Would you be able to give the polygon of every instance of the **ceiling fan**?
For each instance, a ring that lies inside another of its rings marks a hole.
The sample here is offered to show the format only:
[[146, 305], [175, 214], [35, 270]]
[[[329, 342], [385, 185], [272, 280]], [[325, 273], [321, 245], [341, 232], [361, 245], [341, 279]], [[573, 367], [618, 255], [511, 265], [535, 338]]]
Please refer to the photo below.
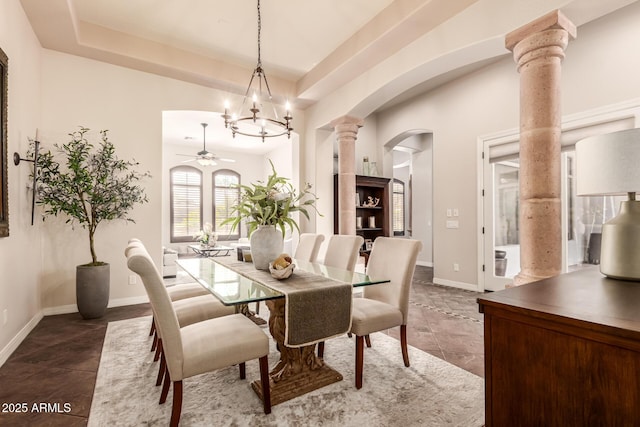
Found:
[[206, 150], [206, 127], [209, 125], [206, 123], [201, 123], [203, 130], [203, 149], [197, 152], [195, 156], [187, 154], [176, 154], [182, 156], [188, 156], [194, 158], [187, 160], [183, 161], [183, 163], [197, 161], [200, 165], [205, 166], [213, 166], [217, 165], [217, 161], [226, 162], [236, 162], [232, 159], [221, 158], [210, 152]]

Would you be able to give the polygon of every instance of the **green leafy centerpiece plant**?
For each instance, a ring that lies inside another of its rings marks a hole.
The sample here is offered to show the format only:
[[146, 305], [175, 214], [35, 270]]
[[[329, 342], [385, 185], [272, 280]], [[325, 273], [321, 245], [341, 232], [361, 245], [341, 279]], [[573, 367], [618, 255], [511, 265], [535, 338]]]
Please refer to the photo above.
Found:
[[233, 231], [243, 221], [247, 224], [250, 240], [252, 260], [257, 269], [268, 270], [268, 264], [279, 256], [283, 250], [283, 239], [287, 229], [300, 231], [296, 220], [289, 215], [295, 212], [299, 212], [309, 219], [309, 209], [312, 209], [321, 216], [318, 212], [315, 204], [317, 197], [311, 190], [311, 185], [307, 183], [298, 192], [288, 178], [278, 176], [273, 163], [269, 160], [272, 171], [266, 182], [259, 181], [250, 185], [239, 185], [241, 191], [239, 201], [232, 208], [232, 215], [221, 224], [230, 224]]
[[84, 318], [95, 318], [103, 315], [109, 300], [109, 264], [99, 260], [95, 250], [94, 240], [98, 225], [104, 222], [118, 219], [135, 222], [128, 214], [136, 204], [148, 202], [147, 197], [140, 181], [151, 174], [138, 172], [134, 169], [139, 163], [120, 159], [116, 156], [115, 147], [108, 137], [106, 130], [100, 131], [101, 140], [97, 146], [87, 140], [88, 128], [81, 127], [78, 131], [69, 134], [69, 141], [61, 145], [54, 145], [54, 150], [42, 151], [38, 159], [37, 182], [37, 203], [44, 207], [44, 215], [55, 216], [62, 214], [67, 216], [67, 223], [76, 223], [88, 231], [91, 262], [76, 267], [76, 292], [78, 308]]

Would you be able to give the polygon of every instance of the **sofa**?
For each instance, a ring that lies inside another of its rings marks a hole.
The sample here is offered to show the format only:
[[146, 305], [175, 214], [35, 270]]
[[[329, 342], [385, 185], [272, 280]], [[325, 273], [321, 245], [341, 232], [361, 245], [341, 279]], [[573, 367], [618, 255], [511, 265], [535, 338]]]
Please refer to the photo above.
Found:
[[177, 274], [177, 267], [176, 262], [178, 258], [178, 251], [168, 248], [163, 248], [163, 258], [162, 273], [164, 278], [175, 278]]

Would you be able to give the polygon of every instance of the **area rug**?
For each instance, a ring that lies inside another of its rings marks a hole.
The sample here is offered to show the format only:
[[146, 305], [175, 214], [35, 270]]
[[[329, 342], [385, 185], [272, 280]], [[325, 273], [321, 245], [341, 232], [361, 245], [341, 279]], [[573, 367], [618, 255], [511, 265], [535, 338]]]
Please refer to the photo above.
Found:
[[[262, 410], [262, 403], [252, 390], [249, 381], [259, 378], [258, 361], [251, 361], [246, 364], [247, 380], [240, 380], [236, 366], [184, 380], [184, 396], [181, 426], [389, 426], [482, 426], [484, 422], [484, 380], [479, 377], [417, 349], [409, 346], [410, 368], [404, 367], [399, 342], [385, 334], [377, 333], [371, 336], [373, 347], [365, 348], [363, 388], [357, 391], [354, 384], [354, 340], [344, 336], [327, 341], [325, 349], [325, 362], [343, 374], [344, 380], [273, 407], [271, 414], [265, 415]], [[93, 426], [168, 426], [171, 410], [171, 391], [166, 404], [158, 405], [160, 388], [154, 386], [158, 367], [149, 351], [151, 340], [148, 336], [150, 317], [145, 317], [108, 323], [88, 425]], [[274, 365], [279, 358], [272, 339], [270, 365]]]

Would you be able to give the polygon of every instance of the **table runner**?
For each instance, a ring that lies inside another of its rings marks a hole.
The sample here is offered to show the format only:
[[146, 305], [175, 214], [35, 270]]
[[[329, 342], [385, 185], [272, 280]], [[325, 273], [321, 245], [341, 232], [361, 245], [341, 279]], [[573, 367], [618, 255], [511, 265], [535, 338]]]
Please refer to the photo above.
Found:
[[286, 299], [285, 308], [285, 345], [289, 347], [300, 347], [317, 343], [333, 337], [347, 333], [351, 326], [351, 315], [352, 287], [350, 283], [345, 283], [330, 279], [298, 269], [294, 270], [292, 276], [285, 280], [278, 280], [272, 277], [269, 271], [257, 270], [252, 263], [238, 261], [232, 258], [221, 258], [214, 261], [250, 279], [283, 293]]

